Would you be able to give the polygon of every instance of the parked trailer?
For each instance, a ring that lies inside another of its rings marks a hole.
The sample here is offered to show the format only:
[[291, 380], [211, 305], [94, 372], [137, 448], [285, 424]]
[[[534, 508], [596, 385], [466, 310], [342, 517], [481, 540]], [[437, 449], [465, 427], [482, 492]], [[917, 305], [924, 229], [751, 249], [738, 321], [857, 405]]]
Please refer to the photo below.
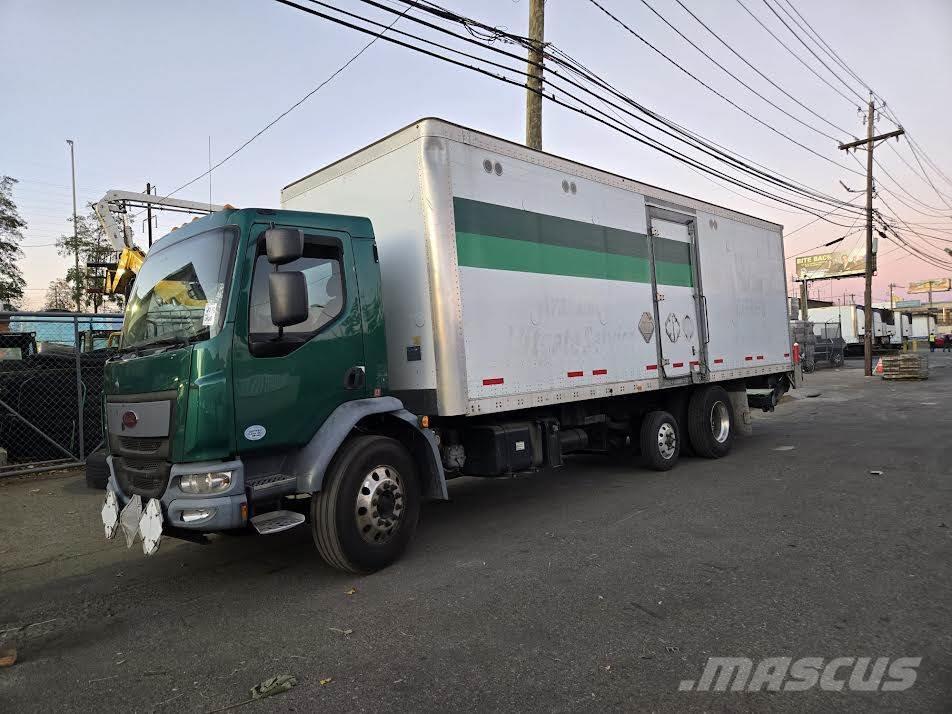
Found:
[[912, 315], [912, 337], [915, 339], [927, 339], [930, 334], [936, 334], [937, 322], [935, 315]]
[[[140, 524], [146, 553], [157, 549], [162, 533], [186, 537], [251, 526], [263, 533], [279, 531], [309, 519], [319, 552], [332, 565], [350, 571], [372, 571], [397, 559], [414, 532], [422, 498], [446, 499], [446, 479], [461, 475], [498, 476], [560, 466], [566, 453], [635, 450], [648, 468], [669, 469], [687, 442], [702, 457], [726, 456], [736, 431], [749, 428], [748, 404], [770, 410], [795, 380], [789, 340], [781, 226], [442, 121], [426, 118], [283, 189], [281, 209], [226, 210], [190, 223], [156, 243], [137, 278], [123, 335], [124, 354], [109, 364], [107, 403], [111, 474], [104, 515], [107, 534], [114, 532], [119, 508], [144, 509]], [[167, 325], [148, 300], [156, 284], [188, 279], [193, 304], [176, 306]]]
[[[845, 352], [849, 354], [863, 354], [865, 338], [865, 314], [862, 306], [851, 305], [847, 306], [811, 307], [808, 312], [810, 320], [817, 324], [839, 323]], [[893, 311], [873, 308], [872, 312], [873, 324], [872, 340], [874, 349], [889, 347], [893, 342], [894, 323], [895, 315]]]

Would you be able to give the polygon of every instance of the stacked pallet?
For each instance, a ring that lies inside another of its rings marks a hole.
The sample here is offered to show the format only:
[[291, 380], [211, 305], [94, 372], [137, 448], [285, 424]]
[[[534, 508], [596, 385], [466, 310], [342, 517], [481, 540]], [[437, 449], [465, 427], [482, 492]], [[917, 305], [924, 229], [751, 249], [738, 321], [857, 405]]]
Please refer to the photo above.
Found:
[[816, 342], [816, 337], [814, 333], [814, 323], [811, 321], [795, 320], [791, 320], [790, 325], [791, 341], [800, 344], [800, 350], [801, 358], [805, 360], [813, 360]]
[[903, 353], [896, 355], [882, 356], [883, 379], [928, 379], [929, 373], [928, 356], [924, 354], [910, 353]]

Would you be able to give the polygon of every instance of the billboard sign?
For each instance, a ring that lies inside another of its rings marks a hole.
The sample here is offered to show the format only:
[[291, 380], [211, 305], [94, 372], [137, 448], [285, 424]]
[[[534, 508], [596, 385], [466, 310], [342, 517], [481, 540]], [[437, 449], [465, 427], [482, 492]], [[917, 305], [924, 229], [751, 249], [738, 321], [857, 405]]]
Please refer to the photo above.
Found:
[[949, 278], [942, 278], [929, 280], [912, 282], [909, 285], [907, 292], [912, 293], [943, 292], [952, 290], [952, 280]]
[[[801, 281], [807, 280], [826, 279], [837, 277], [849, 277], [865, 274], [865, 247], [861, 247], [849, 252], [833, 252], [796, 258], [796, 280]], [[875, 254], [873, 268], [875, 272]]]
[[921, 300], [915, 299], [908, 300], [902, 300], [896, 301], [895, 306], [897, 308], [905, 308], [920, 307], [922, 303]]

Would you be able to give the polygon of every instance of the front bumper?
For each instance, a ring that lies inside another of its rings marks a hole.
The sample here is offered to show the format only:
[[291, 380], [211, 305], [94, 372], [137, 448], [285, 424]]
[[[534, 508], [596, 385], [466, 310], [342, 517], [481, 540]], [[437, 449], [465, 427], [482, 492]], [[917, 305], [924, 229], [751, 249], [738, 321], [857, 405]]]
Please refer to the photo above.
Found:
[[[172, 465], [168, 485], [159, 500], [164, 522], [169, 527], [200, 532], [214, 532], [240, 528], [246, 526], [248, 512], [243, 463], [239, 460], [224, 462], [203, 462]], [[208, 471], [231, 471], [233, 475], [231, 485], [227, 491], [219, 494], [186, 494], [178, 488], [178, 477], [186, 474], [207, 472]], [[121, 507], [131, 500], [121, 489], [116, 478], [113, 456], [106, 459], [110, 474], [107, 488], [115, 493]], [[210, 512], [208, 516], [199, 520], [185, 520], [183, 514], [187, 511], [195, 511], [206, 510]]]

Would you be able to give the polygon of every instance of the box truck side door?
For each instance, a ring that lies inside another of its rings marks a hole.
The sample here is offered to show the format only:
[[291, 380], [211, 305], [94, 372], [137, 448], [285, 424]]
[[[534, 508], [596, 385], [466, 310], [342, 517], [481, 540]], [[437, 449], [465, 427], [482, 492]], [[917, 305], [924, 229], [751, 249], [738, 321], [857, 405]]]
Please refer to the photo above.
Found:
[[656, 290], [658, 335], [665, 377], [682, 377], [702, 366], [701, 327], [695, 265], [696, 255], [694, 242], [695, 230], [693, 217], [685, 216], [683, 223], [678, 219], [668, 220], [669, 212], [657, 213], [652, 208], [649, 212], [653, 270]]

